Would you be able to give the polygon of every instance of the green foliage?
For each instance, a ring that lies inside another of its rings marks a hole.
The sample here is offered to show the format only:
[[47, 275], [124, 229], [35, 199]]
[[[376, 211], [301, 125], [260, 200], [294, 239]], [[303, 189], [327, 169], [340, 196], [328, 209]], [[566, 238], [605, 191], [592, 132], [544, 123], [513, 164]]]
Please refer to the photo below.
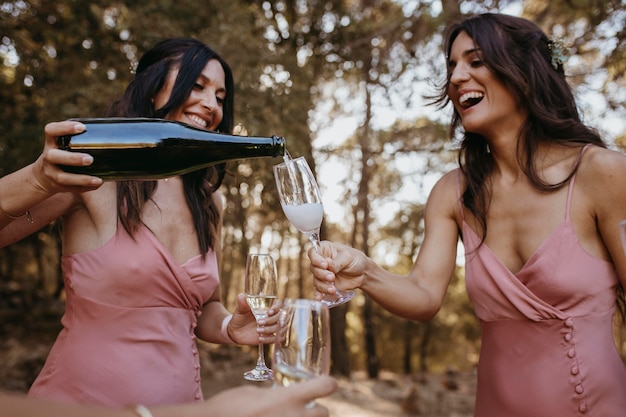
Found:
[[[422, 213], [429, 180], [455, 165], [454, 143], [450, 141], [442, 113], [425, 105], [423, 98], [444, 74], [438, 34], [444, 24], [466, 13], [497, 10], [521, 3], [524, 15], [538, 21], [548, 32], [570, 41], [568, 75], [582, 93], [595, 89], [607, 98], [606, 109], [624, 117], [624, 68], [626, 60], [624, 20], [626, 4], [615, 0], [503, 1], [418, 2], [381, 0], [329, 0], [227, 1], [163, 0], [141, 1], [63, 0], [49, 1], [5, 1], [0, 7], [0, 102], [0, 176], [34, 161], [41, 149], [44, 123], [74, 117], [98, 116], [120, 95], [132, 76], [131, 69], [145, 50], [164, 37], [193, 36], [211, 45], [232, 65], [236, 84], [236, 119], [250, 135], [284, 135], [290, 154], [307, 156], [314, 169], [333, 170], [333, 163], [349, 167], [349, 176], [342, 180], [341, 204], [349, 210], [340, 225], [325, 221], [323, 235], [334, 240], [359, 243], [387, 268], [404, 274], [410, 268], [422, 238]], [[284, 293], [313, 296], [306, 256], [306, 240], [288, 224], [278, 204], [271, 167], [277, 160], [249, 160], [234, 164], [223, 189], [227, 202], [223, 233], [222, 285], [229, 308], [240, 285], [247, 250], [264, 244], [280, 254], [279, 272], [286, 277]], [[476, 352], [477, 328], [459, 276], [453, 281], [442, 313], [429, 325], [404, 322], [375, 307], [368, 318], [375, 327], [376, 346], [364, 348], [363, 299], [354, 301], [348, 306], [346, 333], [354, 369], [365, 368], [366, 355], [376, 351], [382, 367], [396, 370], [429, 366], [440, 370], [446, 363], [468, 368], [474, 361], [465, 352]], [[20, 282], [16, 277], [24, 271], [58, 271], [57, 259], [36, 263], [37, 251], [18, 248], [32, 257], [14, 266], [11, 247], [0, 251], [0, 284]], [[359, 119], [355, 132], [332, 132], [345, 140], [315, 147], [312, 139], [339, 118], [347, 116]], [[56, 249], [57, 235], [45, 230], [42, 237], [20, 243], [31, 249], [42, 243]], [[397, 214], [378, 219], [388, 202], [395, 203]], [[33, 278], [33, 286], [25, 285], [25, 292], [42, 291], [42, 283]], [[46, 292], [56, 293], [55, 280], [46, 275]], [[617, 143], [624, 147], [624, 132], [616, 133]], [[410, 347], [406, 362], [396, 353]], [[385, 123], [385, 113], [396, 118], [395, 123]], [[409, 110], [424, 107], [419, 117]]]

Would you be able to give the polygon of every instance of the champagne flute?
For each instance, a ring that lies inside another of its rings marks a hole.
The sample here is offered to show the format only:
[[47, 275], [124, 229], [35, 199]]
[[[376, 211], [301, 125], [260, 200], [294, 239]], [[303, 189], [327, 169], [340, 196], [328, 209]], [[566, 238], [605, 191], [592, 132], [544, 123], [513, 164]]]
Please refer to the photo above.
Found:
[[328, 375], [330, 371], [330, 336], [329, 307], [322, 302], [308, 299], [288, 299], [283, 302], [280, 314], [280, 329], [277, 334], [277, 340], [275, 344], [273, 358], [273, 367], [275, 375], [274, 382], [286, 387], [296, 383], [322, 375]]
[[[305, 233], [313, 245], [316, 251], [319, 251], [320, 229], [323, 218], [323, 207], [319, 187], [305, 158], [299, 157], [294, 159], [285, 158], [284, 162], [273, 167], [277, 187], [282, 208], [287, 218], [300, 232]], [[341, 291], [337, 288], [334, 295], [325, 295], [321, 301], [330, 307], [339, 305], [351, 300], [354, 296], [354, 291]]]
[[[275, 262], [272, 256], [268, 254], [249, 254], [247, 258], [245, 278], [245, 289], [246, 299], [256, 320], [267, 317], [267, 312], [274, 302], [277, 296], [277, 270]], [[265, 381], [273, 379], [273, 373], [271, 369], [267, 367], [265, 361], [263, 344], [259, 342], [258, 349], [258, 356], [255, 368], [244, 373], [244, 379], [252, 381]]]

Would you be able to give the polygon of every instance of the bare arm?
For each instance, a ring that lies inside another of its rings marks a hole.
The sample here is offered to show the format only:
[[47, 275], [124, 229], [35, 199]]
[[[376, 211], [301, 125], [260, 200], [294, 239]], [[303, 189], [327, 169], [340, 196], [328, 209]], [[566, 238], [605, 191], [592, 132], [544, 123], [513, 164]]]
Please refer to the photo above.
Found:
[[358, 250], [330, 242], [323, 242], [322, 247], [323, 258], [310, 249], [311, 269], [316, 278], [316, 289], [321, 292], [333, 293], [332, 287], [328, 284], [335, 278], [339, 289], [360, 288], [385, 309], [401, 317], [423, 321], [431, 319], [440, 308], [455, 267], [456, 253], [458, 238], [456, 179], [454, 173], [449, 173], [437, 183], [428, 199], [425, 214], [425, 231], [424, 240], [412, 270], [408, 275], [401, 275], [388, 272]]
[[[230, 339], [236, 343], [244, 345], [255, 345], [259, 343], [273, 343], [275, 340], [275, 334], [278, 330], [279, 308], [279, 302], [275, 303], [268, 311], [268, 317], [260, 321], [258, 325], [246, 301], [244, 294], [238, 294], [237, 301], [237, 306], [225, 330], [229, 338], [224, 337], [222, 330], [222, 324], [225, 318], [230, 314], [217, 297], [213, 297], [210, 301], [205, 304], [202, 314], [198, 320], [198, 324], [196, 334], [200, 339], [213, 343], [232, 343]], [[220, 291], [216, 289], [216, 294]]]
[[[331, 377], [320, 377], [286, 388], [264, 388], [249, 386], [244, 386], [224, 391], [204, 402], [154, 407], [149, 408], [154, 417], [268, 417], [329, 417], [328, 409], [319, 405], [308, 409], [307, 404], [315, 399], [332, 394], [336, 389], [336, 382]], [[30, 398], [22, 394], [0, 393], [0, 417], [138, 417], [131, 409], [118, 410], [73, 404], [65, 404]]]
[[66, 193], [56, 194], [29, 209], [27, 214], [16, 219], [3, 227], [0, 231], [0, 247], [4, 247], [12, 244], [35, 232], [58, 218], [64, 213], [73, 205], [74, 195]]
[[102, 180], [95, 177], [66, 173], [58, 165], [88, 165], [92, 163], [92, 157], [86, 154], [69, 152], [57, 149], [56, 140], [57, 136], [76, 133], [84, 130], [84, 125], [78, 122], [66, 121], [47, 124], [45, 128], [45, 143], [43, 152], [35, 162], [0, 179], [0, 245], [6, 246], [34, 232], [65, 212], [76, 201], [73, 193], [77, 193], [94, 190], [102, 184]]
[[[336, 381], [329, 377], [318, 377], [313, 379], [287, 387], [261, 388], [248, 385], [225, 391], [212, 398], [207, 402], [213, 402], [211, 408], [207, 407], [207, 411], [204, 415], [210, 417], [265, 417], [269, 416], [276, 417], [326, 417], [330, 415], [326, 408], [318, 404], [313, 407], [306, 406], [313, 400], [332, 394], [336, 388]], [[158, 415], [153, 417], [166, 417], [166, 414]], [[183, 417], [184, 414], [171, 414]]]
[[612, 260], [615, 265], [622, 287], [626, 289], [626, 257], [620, 234], [619, 223], [626, 218], [626, 156], [619, 152], [593, 147], [588, 150], [578, 172], [577, 183], [583, 191], [583, 195], [588, 201], [592, 209], [587, 221], [582, 224], [587, 225], [576, 232], [580, 234], [580, 239], [586, 250], [596, 255]]

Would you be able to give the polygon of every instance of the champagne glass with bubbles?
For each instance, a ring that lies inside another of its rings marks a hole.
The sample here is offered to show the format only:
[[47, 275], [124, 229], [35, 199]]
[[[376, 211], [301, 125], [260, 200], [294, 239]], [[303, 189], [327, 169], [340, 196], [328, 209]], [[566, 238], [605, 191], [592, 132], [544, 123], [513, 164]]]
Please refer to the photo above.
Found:
[[317, 376], [329, 374], [331, 361], [330, 356], [330, 335], [329, 308], [321, 302], [307, 299], [285, 299], [282, 305], [279, 322], [281, 328], [277, 333], [277, 340], [274, 347], [273, 359], [274, 379], [275, 383], [284, 386], [288, 386]]
[[[272, 256], [268, 254], [249, 254], [247, 258], [245, 278], [245, 293], [247, 302], [251, 309], [256, 320], [267, 317], [267, 312], [274, 302], [277, 297], [277, 270], [275, 262]], [[255, 368], [244, 373], [244, 378], [251, 381], [265, 381], [273, 379], [273, 373], [271, 369], [267, 367], [264, 356], [264, 348], [262, 343], [258, 344], [258, 356]]]
[[[292, 159], [286, 156], [284, 162], [274, 166], [274, 174], [282, 208], [287, 218], [300, 232], [305, 233], [317, 252], [319, 249], [320, 229], [323, 218], [323, 206], [319, 187], [305, 158], [301, 157]], [[325, 295], [321, 301], [330, 307], [342, 304], [352, 299], [355, 291], [341, 291], [337, 288], [334, 295]]]

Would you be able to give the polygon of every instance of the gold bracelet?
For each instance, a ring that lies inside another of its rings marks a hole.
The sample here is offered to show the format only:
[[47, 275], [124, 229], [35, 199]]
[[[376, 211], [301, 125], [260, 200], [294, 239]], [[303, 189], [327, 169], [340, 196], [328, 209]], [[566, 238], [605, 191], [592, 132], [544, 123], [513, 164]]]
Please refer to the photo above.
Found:
[[30, 222], [31, 223], [33, 223], [33, 220], [29, 210], [18, 216], [14, 216], [6, 212], [0, 208], [0, 212], [8, 218], [14, 220], [18, 219], [24, 216], [26, 216], [26, 220]]
[[150, 410], [146, 407], [140, 404], [137, 405], [129, 406], [129, 410], [133, 411], [137, 416], [142, 417], [153, 417], [153, 415]]

